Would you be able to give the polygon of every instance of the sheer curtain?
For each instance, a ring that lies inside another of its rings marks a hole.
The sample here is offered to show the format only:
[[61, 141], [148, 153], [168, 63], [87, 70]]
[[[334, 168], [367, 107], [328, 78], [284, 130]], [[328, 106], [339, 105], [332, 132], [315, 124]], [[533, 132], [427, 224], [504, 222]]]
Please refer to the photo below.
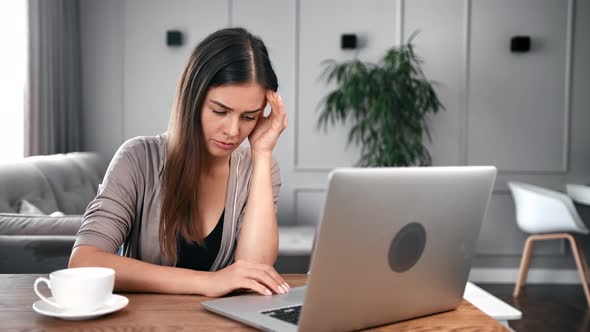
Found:
[[81, 144], [81, 83], [79, 6], [77, 0], [28, 0], [28, 72], [25, 93], [25, 156], [79, 151]]

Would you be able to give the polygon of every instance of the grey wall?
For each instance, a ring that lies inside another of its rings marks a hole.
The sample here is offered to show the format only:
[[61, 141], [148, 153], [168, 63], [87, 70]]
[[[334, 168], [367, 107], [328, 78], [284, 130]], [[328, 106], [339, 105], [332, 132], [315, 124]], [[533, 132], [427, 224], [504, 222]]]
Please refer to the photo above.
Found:
[[124, 136], [123, 127], [123, 89], [124, 67], [123, 58], [124, 36], [123, 31], [124, 21], [123, 2], [118, 0], [106, 0], [102, 1], [80, 1], [80, 17], [82, 54], [83, 114], [83, 139], [85, 151], [97, 151], [108, 157], [112, 157], [116, 150], [122, 142]]
[[[586, 146], [590, 141], [590, 90], [590, 38], [590, 3], [586, 1], [562, 0], [450, 0], [443, 1], [403, 0], [339, 1], [335, 0], [167, 1], [101, 1], [83, 0], [82, 5], [85, 135], [86, 149], [100, 151], [110, 157], [125, 139], [138, 135], [150, 135], [165, 132], [178, 76], [193, 46], [203, 37], [221, 27], [244, 26], [262, 37], [266, 43], [279, 78], [280, 90], [288, 110], [290, 125], [281, 138], [275, 152], [281, 164], [283, 178], [279, 214], [280, 224], [316, 224], [319, 217], [328, 171], [334, 167], [351, 165], [358, 159], [358, 147], [345, 147], [346, 128], [335, 128], [324, 134], [315, 130], [317, 103], [329, 88], [318, 81], [320, 61], [329, 58], [343, 60], [353, 58], [354, 52], [339, 50], [339, 34], [349, 32], [359, 34], [367, 46], [357, 54], [363, 60], [377, 61], [387, 48], [405, 39], [416, 29], [422, 31], [415, 40], [417, 51], [425, 61], [425, 74], [439, 83], [437, 90], [447, 110], [432, 118], [433, 141], [430, 145], [435, 165], [461, 165], [494, 164], [501, 170], [480, 238], [476, 267], [517, 267], [525, 236], [516, 227], [512, 199], [506, 185], [507, 180], [519, 180], [562, 190], [565, 183], [590, 183], [590, 151]], [[538, 245], [533, 266], [573, 268], [573, 263], [565, 244], [556, 242]], [[510, 36], [529, 33], [533, 39], [532, 52], [518, 55], [509, 52]], [[180, 48], [167, 48], [164, 42], [166, 29], [179, 29], [185, 33], [186, 45]]]

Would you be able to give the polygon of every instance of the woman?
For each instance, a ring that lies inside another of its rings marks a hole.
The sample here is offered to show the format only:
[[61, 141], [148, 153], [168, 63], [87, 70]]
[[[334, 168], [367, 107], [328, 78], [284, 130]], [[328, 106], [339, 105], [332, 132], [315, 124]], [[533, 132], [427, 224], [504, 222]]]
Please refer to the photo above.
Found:
[[[113, 268], [116, 272], [115, 290], [126, 291], [205, 295], [215, 297], [240, 289], [252, 290], [265, 295], [288, 292], [290, 287], [272, 267], [276, 259], [278, 246], [276, 211], [280, 182], [279, 167], [271, 154], [279, 136], [288, 124], [283, 104], [277, 92], [278, 83], [263, 42], [242, 28], [217, 30], [197, 45], [183, 71], [178, 85], [168, 132], [157, 136], [132, 138], [120, 147], [110, 164], [96, 197], [88, 206], [70, 258], [69, 267], [100, 266]], [[270, 116], [264, 117], [262, 113], [268, 102], [271, 107]], [[251, 147], [239, 147], [247, 137]], [[123, 257], [116, 254], [122, 246]]]

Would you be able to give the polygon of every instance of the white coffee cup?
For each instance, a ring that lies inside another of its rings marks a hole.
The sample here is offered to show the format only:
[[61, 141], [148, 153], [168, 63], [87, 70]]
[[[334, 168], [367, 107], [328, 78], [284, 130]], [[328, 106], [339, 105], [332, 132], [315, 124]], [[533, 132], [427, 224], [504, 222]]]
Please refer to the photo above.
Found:
[[[42, 300], [55, 307], [70, 312], [89, 312], [98, 308], [106, 302], [112, 294], [114, 287], [115, 275], [115, 271], [109, 268], [95, 267], [84, 267], [80, 268], [75, 268], [59, 270], [49, 274], [49, 279], [41, 277], [36, 280], [34, 284], [34, 289], [36, 293]], [[55, 301], [52, 301], [44, 296], [38, 289], [39, 284], [43, 282], [47, 284], [52, 294]]]

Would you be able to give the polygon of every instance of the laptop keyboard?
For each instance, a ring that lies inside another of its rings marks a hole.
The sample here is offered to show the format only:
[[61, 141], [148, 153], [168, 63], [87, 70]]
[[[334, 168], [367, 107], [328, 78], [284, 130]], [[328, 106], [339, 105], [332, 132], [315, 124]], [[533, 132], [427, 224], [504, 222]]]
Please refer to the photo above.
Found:
[[266, 311], [261, 313], [270, 316], [292, 324], [297, 325], [300, 316], [302, 305], [298, 305], [296, 306], [288, 307]]

